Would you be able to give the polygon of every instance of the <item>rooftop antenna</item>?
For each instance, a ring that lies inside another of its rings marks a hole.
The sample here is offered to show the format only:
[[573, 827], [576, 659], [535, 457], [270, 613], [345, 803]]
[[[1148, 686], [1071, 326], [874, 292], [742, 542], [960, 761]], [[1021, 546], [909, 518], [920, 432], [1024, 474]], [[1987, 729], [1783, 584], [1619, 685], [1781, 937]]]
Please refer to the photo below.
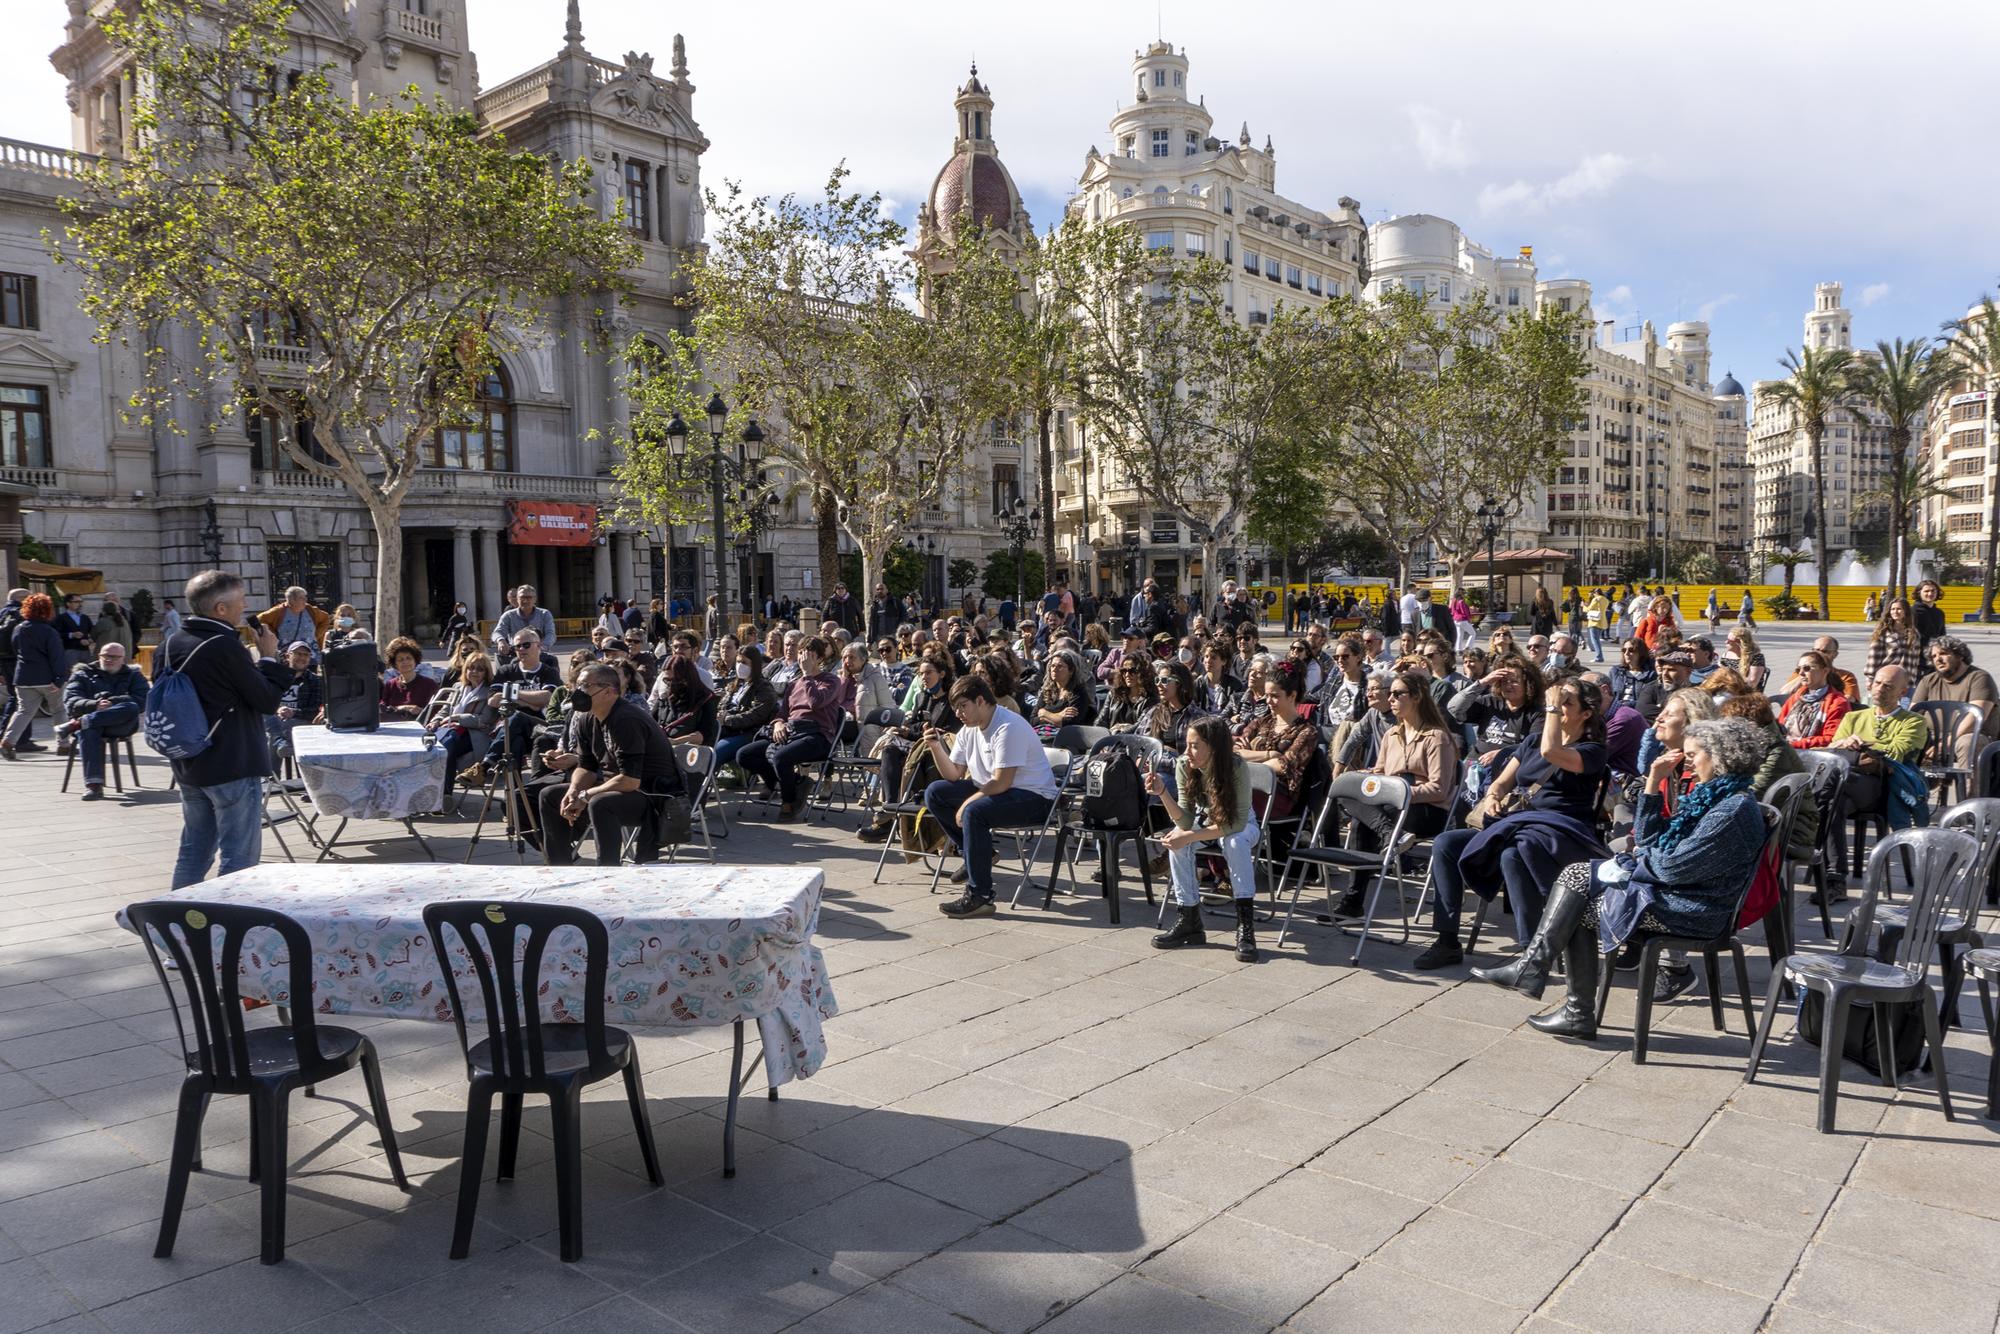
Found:
[[1163, 0], [1156, 0], [1156, 40], [1163, 40]]

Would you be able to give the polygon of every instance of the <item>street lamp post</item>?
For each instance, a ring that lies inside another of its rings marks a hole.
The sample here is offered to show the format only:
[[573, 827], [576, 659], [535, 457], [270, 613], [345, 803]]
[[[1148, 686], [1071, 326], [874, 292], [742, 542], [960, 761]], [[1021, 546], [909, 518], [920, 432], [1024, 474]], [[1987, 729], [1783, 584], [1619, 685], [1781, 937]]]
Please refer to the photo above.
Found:
[[[714, 393], [704, 410], [711, 441], [710, 476], [713, 524], [715, 592], [719, 609], [727, 607], [729, 544], [726, 539], [725, 494], [725, 477], [732, 477], [741, 484], [747, 481], [750, 466], [760, 458], [763, 433], [755, 420], [750, 421], [742, 430], [734, 461], [725, 457], [722, 444], [729, 409], [719, 393]], [[685, 465], [689, 428], [676, 409], [665, 429], [671, 454], [678, 464]]]
[[219, 524], [215, 501], [211, 498], [203, 503], [204, 522], [199, 534], [207, 566], [212, 569], [220, 565], [223, 534]]
[[1025, 589], [1025, 549], [1027, 542], [1035, 536], [1041, 517], [1039, 509], [1030, 509], [1022, 498], [1016, 496], [1001, 526], [1002, 532], [1011, 541], [1016, 573], [1015, 605], [1017, 618], [1021, 613]]
[[1504, 510], [1490, 497], [1484, 497], [1482, 504], [1475, 511], [1486, 546], [1488, 558], [1487, 583], [1487, 615], [1486, 624], [1489, 629], [1495, 624], [1498, 610], [1495, 594], [1496, 541], [1504, 520]]

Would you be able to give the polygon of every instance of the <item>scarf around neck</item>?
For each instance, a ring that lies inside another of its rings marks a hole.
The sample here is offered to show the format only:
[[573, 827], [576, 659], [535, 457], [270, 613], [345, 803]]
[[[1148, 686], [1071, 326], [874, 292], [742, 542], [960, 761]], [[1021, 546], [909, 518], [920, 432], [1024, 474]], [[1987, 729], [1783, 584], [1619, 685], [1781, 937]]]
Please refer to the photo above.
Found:
[[1751, 780], [1744, 775], [1725, 774], [1695, 786], [1684, 795], [1667, 825], [1655, 839], [1652, 846], [1660, 852], [1670, 851], [1697, 826], [1702, 818], [1717, 805], [1729, 797], [1749, 789]]

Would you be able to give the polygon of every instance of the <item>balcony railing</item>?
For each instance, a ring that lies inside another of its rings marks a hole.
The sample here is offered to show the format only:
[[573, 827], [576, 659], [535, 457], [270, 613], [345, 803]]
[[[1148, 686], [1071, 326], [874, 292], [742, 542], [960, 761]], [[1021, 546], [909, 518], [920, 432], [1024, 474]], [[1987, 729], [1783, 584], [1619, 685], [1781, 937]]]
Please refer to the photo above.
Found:
[[392, 35], [406, 37], [433, 44], [442, 44], [444, 37], [444, 26], [440, 19], [400, 9], [389, 9], [386, 25]]
[[61, 179], [76, 179], [84, 168], [98, 161], [97, 156], [58, 147], [8, 139], [0, 139], [0, 168]]
[[63, 489], [62, 475], [59, 470], [48, 468], [14, 467], [0, 467], [0, 483], [29, 486], [44, 490]]
[[483, 115], [490, 117], [499, 111], [543, 94], [552, 85], [554, 64], [550, 62], [509, 81], [478, 97], [478, 108]]

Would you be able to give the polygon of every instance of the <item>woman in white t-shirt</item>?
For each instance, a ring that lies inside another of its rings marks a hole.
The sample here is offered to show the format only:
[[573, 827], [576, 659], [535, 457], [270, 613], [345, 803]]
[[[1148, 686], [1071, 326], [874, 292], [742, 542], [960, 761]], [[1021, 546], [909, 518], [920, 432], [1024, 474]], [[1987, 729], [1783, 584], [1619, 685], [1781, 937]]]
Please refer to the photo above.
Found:
[[991, 875], [993, 828], [1036, 828], [1044, 822], [1059, 790], [1040, 738], [1024, 717], [997, 704], [991, 683], [970, 673], [952, 686], [949, 703], [962, 726], [947, 748], [944, 734], [928, 728], [924, 738], [941, 777], [924, 791], [924, 805], [964, 856], [965, 894], [940, 906], [942, 913], [957, 918], [993, 915], [994, 892]]

